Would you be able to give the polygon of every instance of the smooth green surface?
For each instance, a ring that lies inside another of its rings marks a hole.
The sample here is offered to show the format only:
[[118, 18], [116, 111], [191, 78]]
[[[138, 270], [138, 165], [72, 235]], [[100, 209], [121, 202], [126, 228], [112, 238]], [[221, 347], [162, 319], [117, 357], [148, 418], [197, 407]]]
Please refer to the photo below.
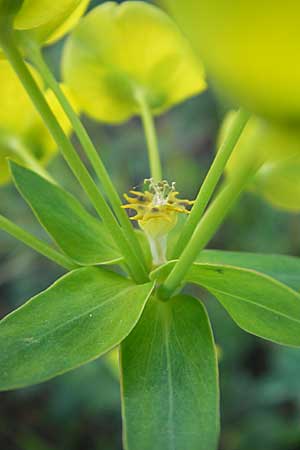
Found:
[[[202, 250], [198, 256], [194, 264], [199, 265], [212, 264], [233, 266], [237, 269], [242, 268], [253, 270], [269, 276], [277, 280], [295, 290], [300, 291], [300, 258], [278, 254], [265, 254], [245, 252], [238, 252], [218, 250]], [[170, 261], [165, 265], [160, 267], [152, 271], [151, 278], [163, 281], [175, 265], [175, 261]]]
[[[263, 197], [275, 207], [289, 211], [296, 212], [300, 212], [300, 136], [299, 127], [284, 126], [267, 122], [257, 117], [253, 116], [248, 122], [235, 150], [226, 167], [228, 177], [232, 177], [237, 172], [246, 152], [250, 149], [255, 154], [255, 158], [263, 164], [251, 182], [247, 187], [250, 190]], [[222, 141], [226, 136], [235, 118], [235, 112], [231, 111], [225, 118], [219, 134], [219, 140]]]
[[59, 265], [69, 270], [72, 270], [78, 268], [77, 264], [64, 254], [59, 252], [46, 243], [36, 237], [20, 227], [2, 215], [0, 213], [0, 230], [5, 232], [9, 234], [44, 256]]
[[215, 347], [209, 321], [203, 305], [197, 300], [191, 297], [181, 295], [165, 303], [152, 298], [148, 303], [140, 321], [133, 331], [121, 345], [121, 358], [124, 434], [125, 450], [214, 450], [217, 446], [219, 423], [218, 375], [217, 370]]
[[299, 52], [300, 38], [299, 16], [300, 12], [300, 4], [298, 0], [291, 0], [286, 3], [272, 0], [254, 0], [250, 2], [238, 0], [202, 0], [160, 0], [163, 4], [169, 8], [197, 51], [200, 59], [204, 64], [211, 81], [215, 83], [222, 96], [230, 96], [238, 105], [242, 105], [259, 114], [282, 120], [299, 122], [300, 114], [300, 74], [299, 65], [294, 63], [296, 56]]
[[73, 89], [79, 104], [85, 113], [95, 119], [110, 123], [120, 123], [141, 112], [137, 97], [142, 93], [152, 113], [159, 114], [176, 104], [203, 91], [206, 87], [202, 67], [195, 57], [187, 41], [173, 21], [159, 8], [141, 1], [128, 1], [121, 4], [114, 2], [107, 2], [94, 8], [79, 24], [68, 39], [63, 56], [63, 76], [69, 86]]
[[282, 344], [293, 346], [300, 346], [300, 294], [272, 278], [254, 271], [221, 265], [194, 264], [187, 276], [187, 280], [206, 288], [219, 300], [236, 323], [245, 330], [260, 337]]
[[84, 209], [77, 199], [70, 194], [59, 187], [33, 172], [13, 162], [10, 162], [13, 179], [20, 193], [31, 207], [38, 219], [64, 252], [77, 262], [84, 265], [102, 264], [115, 262], [121, 258], [104, 226]]
[[101, 355], [120, 343], [129, 333], [138, 320], [153, 286], [152, 282], [137, 286], [130, 281], [116, 274], [100, 268], [83, 268], [72, 272], [59, 280], [48, 289], [35, 297], [0, 322], [0, 390], [12, 389], [38, 383], [77, 367]]
[[296, 290], [300, 290], [300, 258], [285, 255], [275, 254], [265, 254], [242, 252], [236, 252], [216, 250], [203, 250], [196, 259], [196, 262], [203, 263], [229, 265], [253, 270], [260, 272], [278, 280], [283, 283]]
[[241, 108], [237, 113], [228, 132], [222, 141], [212, 164], [200, 188], [190, 215], [189, 215], [180, 235], [173, 252], [173, 257], [178, 258], [188, 243], [200, 220], [215, 190], [217, 185], [221, 178], [227, 162], [235, 148], [244, 129], [249, 119], [249, 113]]

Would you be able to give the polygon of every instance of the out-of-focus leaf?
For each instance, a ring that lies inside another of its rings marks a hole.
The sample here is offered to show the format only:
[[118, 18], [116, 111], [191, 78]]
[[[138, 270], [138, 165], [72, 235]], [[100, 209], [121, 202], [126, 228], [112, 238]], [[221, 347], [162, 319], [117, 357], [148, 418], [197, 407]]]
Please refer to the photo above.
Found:
[[45, 291], [37, 295], [0, 322], [0, 390], [7, 390], [21, 387], [41, 382], [75, 368], [96, 358], [116, 346], [127, 336], [138, 321], [148, 297], [152, 290], [153, 284], [137, 285], [126, 279], [114, 273], [98, 268], [82, 268], [67, 274]]
[[114, 246], [109, 233], [103, 225], [86, 211], [76, 198], [58, 186], [48, 181], [34, 172], [11, 161], [11, 168], [14, 182], [21, 194], [30, 206], [41, 223], [57, 243], [63, 251], [75, 261], [83, 265], [105, 264], [114, 263], [120, 260], [121, 256]]
[[139, 114], [140, 108], [137, 97], [141, 95], [145, 98], [153, 113], [160, 113], [186, 98], [199, 93], [205, 88], [202, 68], [194, 56], [187, 42], [177, 27], [166, 14], [155, 7], [143, 2], [132, 1], [119, 5], [114, 2], [108, 2], [95, 8], [80, 22], [71, 35], [66, 45], [63, 60], [63, 72], [66, 82], [73, 90], [79, 105], [87, 114], [96, 119], [113, 123], [121, 122], [128, 119], [133, 115]]
[[207, 314], [202, 304], [197, 300], [191, 297], [180, 295], [167, 302], [160, 302], [154, 298], [150, 300], [137, 326], [121, 345], [121, 358], [124, 434], [124, 445], [127, 450], [164, 450], [168, 449], [215, 450], [218, 438], [219, 422], [218, 375], [215, 346]]
[[[8, 62], [4, 60], [0, 60], [0, 184], [7, 183], [10, 179], [10, 175], [6, 159], [8, 157], [22, 163], [27, 163], [26, 158], [24, 160], [24, 152], [27, 153], [41, 164], [46, 165], [49, 161], [57, 152], [57, 147], [53, 139], [45, 125], [35, 109], [25, 90]], [[70, 135], [71, 129], [71, 125], [69, 121], [54, 95], [51, 91], [46, 91], [45, 96], [48, 103], [65, 132]], [[66, 86], [62, 85], [62, 89], [76, 111], [79, 111], [72, 97], [70, 91]], [[39, 85], [42, 89], [42, 83], [36, 71], [30, 66], [28, 66], [32, 74]]]
[[260, 115], [264, 115], [281, 120], [299, 122], [300, 114], [300, 73], [299, 66], [294, 64], [299, 52], [300, 36], [299, 18], [300, 10], [300, 2], [292, 1], [287, 5], [271, 0], [254, 0], [250, 3], [237, 0], [232, 1], [229, 5], [227, 0], [197, 1], [199, 0], [161, 0], [169, 8], [197, 51], [207, 71], [222, 95], [229, 95], [238, 105], [242, 104]]
[[[243, 160], [244, 156], [250, 149], [257, 155], [257, 160], [262, 165], [256, 175], [250, 182], [248, 189], [262, 196], [276, 207], [290, 211], [300, 211], [300, 133], [298, 129], [293, 127], [280, 126], [268, 123], [263, 120], [256, 117], [252, 117], [247, 124], [229, 161], [227, 167], [227, 176], [232, 176], [239, 171], [239, 167]], [[226, 117], [220, 133], [220, 141], [224, 139], [230, 124], [233, 119], [235, 113], [231, 112]]]

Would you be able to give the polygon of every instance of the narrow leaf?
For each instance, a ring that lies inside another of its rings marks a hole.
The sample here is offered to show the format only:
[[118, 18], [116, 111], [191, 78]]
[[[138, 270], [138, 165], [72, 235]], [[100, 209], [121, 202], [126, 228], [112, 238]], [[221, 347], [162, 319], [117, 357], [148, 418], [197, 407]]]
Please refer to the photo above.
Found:
[[137, 285], [115, 273], [107, 271], [101, 268], [83, 268], [74, 271], [61, 278], [48, 289], [27, 302], [0, 322], [0, 390], [6, 390], [38, 383], [75, 368], [101, 355], [120, 343], [130, 332], [137, 322], [141, 314], [148, 297], [152, 290], [153, 284]]
[[194, 298], [181, 295], [165, 303], [152, 299], [148, 303], [140, 321], [133, 331], [121, 345], [121, 358], [124, 434], [125, 450], [216, 450], [219, 429], [218, 380], [215, 347], [211, 329], [206, 312], [202, 304]]
[[240, 327], [253, 334], [278, 343], [293, 346], [300, 346], [300, 294], [272, 278], [254, 271], [240, 268], [220, 265], [194, 264], [187, 276], [187, 281], [196, 283], [208, 289], [221, 303], [230, 315]]
[[196, 262], [203, 263], [229, 265], [254, 270], [268, 275], [278, 280], [296, 290], [300, 290], [300, 258], [278, 254], [266, 254], [224, 251], [218, 250], [204, 250], [199, 255]]
[[120, 255], [114, 246], [109, 234], [102, 224], [85, 210], [76, 198], [58, 186], [52, 183], [30, 170], [16, 163], [11, 161], [10, 164], [14, 182], [19, 191], [30, 206], [40, 222], [56, 242], [63, 251], [79, 264], [86, 265], [115, 263], [121, 259]]

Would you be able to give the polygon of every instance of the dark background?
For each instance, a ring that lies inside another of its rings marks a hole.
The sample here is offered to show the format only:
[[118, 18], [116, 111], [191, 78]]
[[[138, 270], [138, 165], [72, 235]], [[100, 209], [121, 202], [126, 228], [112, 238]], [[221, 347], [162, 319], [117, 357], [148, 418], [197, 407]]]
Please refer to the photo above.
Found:
[[[249, 335], [238, 329], [214, 299], [203, 292], [197, 291], [208, 307], [220, 354], [221, 400], [222, 422], [221, 450], [300, 450], [300, 351], [277, 346]], [[103, 358], [42, 385], [0, 394], [0, 450], [121, 450], [121, 422], [118, 378], [107, 361]], [[194, 198], [213, 157], [217, 133], [226, 108], [218, 103], [212, 92], [207, 92], [176, 107], [156, 121], [165, 177], [170, 181], [175, 181], [183, 197]], [[209, 246], [215, 248], [274, 253], [285, 253], [300, 256], [300, 216], [275, 210], [261, 199], [245, 193]], [[62, 272], [53, 264], [0, 232], [0, 313], [1, 317], [53, 282]], [[145, 142], [139, 121], [135, 119], [119, 127], [106, 126], [83, 118], [121, 194], [148, 177]], [[11, 185], [0, 189], [1, 212], [32, 232], [46, 238], [30, 212]], [[50, 169], [64, 185], [85, 203], [87, 200], [59, 155], [51, 164]], [[58, 75], [62, 42], [45, 51], [47, 58]], [[94, 1], [91, 6], [102, 2]]]

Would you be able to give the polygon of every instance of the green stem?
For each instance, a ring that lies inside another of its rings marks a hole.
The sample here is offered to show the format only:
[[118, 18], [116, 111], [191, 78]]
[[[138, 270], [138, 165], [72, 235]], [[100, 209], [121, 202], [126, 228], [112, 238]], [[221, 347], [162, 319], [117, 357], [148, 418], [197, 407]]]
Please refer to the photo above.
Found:
[[15, 139], [13, 142], [10, 142], [10, 149], [17, 155], [33, 170], [47, 179], [47, 180], [53, 182], [51, 183], [56, 183], [55, 181], [49, 173], [31, 153], [24, 144], [20, 141]]
[[157, 138], [154, 121], [152, 114], [144, 95], [141, 93], [136, 94], [136, 99], [139, 104], [140, 108], [141, 117], [144, 129], [148, 152], [148, 156], [150, 168], [151, 176], [156, 183], [162, 180], [162, 171], [159, 151], [158, 146]]
[[220, 192], [203, 216], [195, 231], [182, 254], [170, 273], [165, 282], [160, 289], [160, 298], [167, 299], [177, 290], [189, 269], [197, 257], [199, 253], [207, 244], [213, 236], [229, 211], [250, 179], [258, 169], [257, 165], [254, 160], [255, 156], [251, 147], [251, 152], [249, 151], [244, 160], [243, 165], [239, 168], [239, 172], [230, 180]]
[[12, 222], [8, 219], [1, 215], [0, 216], [0, 229], [14, 237], [36, 251], [49, 259], [59, 265], [68, 270], [73, 270], [80, 267], [70, 259], [54, 249], [47, 244], [21, 228]]
[[102, 185], [108, 199], [121, 225], [126, 233], [126, 236], [132, 248], [136, 253], [138, 258], [143, 262], [144, 256], [134, 230], [125, 211], [121, 207], [122, 203], [111, 179], [94, 145], [81, 121], [46, 63], [39, 46], [37, 43], [26, 37], [26, 33], [22, 33], [22, 41], [28, 56], [41, 75], [46, 85], [53, 91], [70, 121], [75, 132], [98, 178]]
[[99, 191], [97, 187], [86, 168], [83, 164], [72, 144], [65, 134], [62, 129], [27, 67], [24, 62], [13, 40], [13, 36], [9, 33], [2, 32], [0, 38], [2, 48], [24, 87], [44, 121], [62, 154], [80, 183], [88, 195], [96, 211], [103, 221], [109, 231], [124, 257], [131, 275], [137, 282], [142, 283], [146, 281], [148, 277], [142, 263], [133, 252], [124, 232], [120, 227], [114, 215]]
[[221, 145], [210, 168], [200, 189], [190, 215], [189, 216], [182, 230], [172, 255], [173, 259], [178, 258], [186, 246], [190, 239], [211, 198], [222, 175], [225, 167], [249, 118], [249, 113], [241, 109], [237, 113], [233, 123], [229, 130], [227, 135], [224, 141]]

